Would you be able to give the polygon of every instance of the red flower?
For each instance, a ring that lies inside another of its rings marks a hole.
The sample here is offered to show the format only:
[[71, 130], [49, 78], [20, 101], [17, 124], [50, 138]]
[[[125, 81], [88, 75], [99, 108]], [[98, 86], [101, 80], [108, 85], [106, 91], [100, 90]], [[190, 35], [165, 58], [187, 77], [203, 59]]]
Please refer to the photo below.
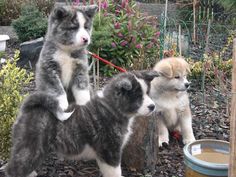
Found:
[[119, 44], [123, 47], [125, 46], [129, 43], [127, 41], [123, 41]]
[[153, 47], [153, 43], [151, 42], [147, 45], [147, 49], [148, 47], [149, 49]]
[[118, 22], [117, 21], [114, 25], [115, 29], [120, 29], [120, 23]]
[[155, 35], [156, 36], [160, 36], [160, 32], [156, 32]]
[[123, 34], [120, 32], [116, 35], [121, 38], [123, 37]]
[[135, 47], [139, 49], [143, 47], [142, 46], [141, 44], [137, 44]]
[[112, 41], [111, 46], [114, 48], [116, 48], [116, 44], [113, 42]]
[[103, 9], [107, 9], [108, 7], [108, 2], [106, 1], [102, 2], [101, 3], [101, 8]]

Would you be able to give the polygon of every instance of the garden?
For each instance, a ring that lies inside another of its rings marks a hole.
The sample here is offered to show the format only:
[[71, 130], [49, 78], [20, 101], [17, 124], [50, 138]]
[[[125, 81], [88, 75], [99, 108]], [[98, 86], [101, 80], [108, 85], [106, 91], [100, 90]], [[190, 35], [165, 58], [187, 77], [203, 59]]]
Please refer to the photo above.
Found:
[[[118, 0], [80, 1], [30, 0], [18, 0], [12, 1], [0, 0], [0, 16], [5, 18], [0, 18], [0, 35], [7, 35], [11, 37], [6, 42], [6, 48], [0, 52], [0, 177], [4, 177], [3, 169], [9, 158], [11, 143], [11, 134], [12, 126], [19, 112], [19, 108], [24, 98], [35, 90], [35, 67], [47, 29], [47, 19], [55, 3], [67, 3], [71, 5], [80, 5], [97, 4], [100, 8], [93, 21], [92, 41], [88, 48], [91, 53], [108, 61], [105, 63], [99, 60], [93, 55], [89, 55], [90, 71], [90, 83], [94, 90], [102, 88], [104, 84], [120, 71], [107, 63], [113, 64], [128, 71], [150, 69], [159, 61], [167, 57], [183, 56], [190, 65], [191, 69], [188, 79], [192, 83], [188, 91], [190, 98], [190, 106], [193, 120], [192, 124], [194, 134], [196, 139], [212, 139], [230, 141], [230, 122], [232, 93], [233, 45], [233, 40], [236, 36], [236, 4], [234, 0], [171, 0], [167, 1], [157, 0], [150, 1]], [[122, 170], [124, 176], [137, 177], [180, 177], [185, 176], [185, 169], [182, 139], [180, 135], [175, 133], [170, 135], [170, 144], [157, 149], [157, 161], [154, 169], [139, 169], [123, 165]], [[66, 177], [101, 177], [97, 164], [93, 161], [81, 161], [60, 159], [53, 152], [37, 171], [39, 177], [51, 177], [55, 176]]]

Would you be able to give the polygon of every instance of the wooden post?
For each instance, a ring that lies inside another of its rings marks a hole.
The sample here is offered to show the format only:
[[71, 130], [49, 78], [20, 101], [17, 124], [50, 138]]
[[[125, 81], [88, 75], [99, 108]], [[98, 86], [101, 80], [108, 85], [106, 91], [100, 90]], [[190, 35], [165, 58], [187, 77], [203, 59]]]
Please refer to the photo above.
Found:
[[196, 39], [196, 0], [193, 0], [193, 41], [195, 45]]
[[152, 176], [155, 172], [156, 165], [158, 161], [158, 138], [157, 119], [157, 115], [156, 117], [154, 113], [152, 116], [148, 117], [140, 117], [135, 120], [133, 127], [133, 134], [132, 134], [128, 143], [125, 147], [123, 152], [122, 163], [124, 165], [129, 169], [135, 170], [142, 173], [146, 171], [149, 171]]
[[235, 37], [233, 44], [233, 63], [232, 80], [232, 94], [231, 111], [230, 128], [230, 154], [229, 171], [228, 176], [231, 177], [235, 177], [236, 173], [236, 39]]
[[182, 56], [182, 44], [181, 31], [181, 26], [179, 23], [179, 34], [178, 41], [179, 51], [179, 55]]

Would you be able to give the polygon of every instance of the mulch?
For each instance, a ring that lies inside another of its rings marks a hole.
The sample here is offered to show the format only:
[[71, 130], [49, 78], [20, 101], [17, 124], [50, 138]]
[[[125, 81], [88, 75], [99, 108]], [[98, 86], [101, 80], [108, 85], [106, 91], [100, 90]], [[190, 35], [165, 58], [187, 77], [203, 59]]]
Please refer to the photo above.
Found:
[[[192, 86], [189, 92], [191, 103], [191, 107], [193, 119], [193, 128], [196, 139], [204, 139], [208, 138], [229, 141], [229, 130], [230, 122], [229, 122], [230, 94], [222, 91], [220, 87], [207, 83], [205, 87], [205, 94], [201, 90], [200, 81], [194, 80], [192, 82]], [[161, 147], [158, 154], [159, 158], [156, 168], [155, 174], [150, 175], [146, 172], [139, 173], [133, 169], [129, 169], [126, 167], [122, 167], [123, 175], [127, 177], [136, 177], [140, 176], [151, 177], [183, 177], [185, 172], [185, 166], [183, 160], [183, 145], [180, 140], [171, 137], [169, 146]], [[94, 161], [82, 161], [68, 160], [58, 159], [55, 154], [51, 154], [38, 170], [38, 177], [101, 177], [98, 167]], [[7, 162], [5, 162], [0, 160], [0, 167]]]

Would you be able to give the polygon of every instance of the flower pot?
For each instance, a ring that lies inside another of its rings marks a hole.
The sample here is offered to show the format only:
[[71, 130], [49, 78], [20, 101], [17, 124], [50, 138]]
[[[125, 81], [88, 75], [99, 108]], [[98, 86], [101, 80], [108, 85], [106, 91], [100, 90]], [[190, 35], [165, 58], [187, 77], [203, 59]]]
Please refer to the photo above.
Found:
[[229, 154], [229, 143], [225, 141], [217, 140], [206, 139], [204, 140], [198, 140], [194, 142], [187, 144], [184, 148], [184, 162], [186, 166], [186, 177], [227, 177], [228, 172]]
[[6, 41], [10, 39], [8, 35], [0, 35], [0, 51], [5, 51], [6, 47]]

